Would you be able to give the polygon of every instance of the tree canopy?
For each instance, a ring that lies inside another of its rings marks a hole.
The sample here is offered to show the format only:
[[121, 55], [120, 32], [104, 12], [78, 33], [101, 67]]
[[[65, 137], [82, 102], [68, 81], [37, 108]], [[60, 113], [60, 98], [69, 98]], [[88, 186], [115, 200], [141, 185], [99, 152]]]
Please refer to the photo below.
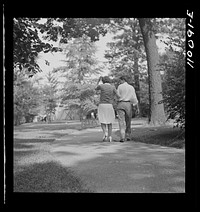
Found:
[[76, 110], [79, 114], [81, 120], [87, 113], [97, 108], [97, 97], [95, 96], [94, 83], [91, 77], [95, 77], [102, 72], [95, 57], [96, 48], [95, 43], [92, 42], [90, 38], [85, 35], [80, 38], [76, 38], [66, 46], [64, 50], [66, 57], [66, 66], [63, 66], [56, 69], [55, 72], [62, 72], [66, 80], [64, 86], [62, 90], [62, 102], [71, 110]]
[[21, 119], [25, 118], [27, 122], [30, 117], [30, 116], [37, 115], [39, 111], [38, 107], [41, 103], [41, 96], [39, 90], [35, 87], [34, 87], [32, 82], [28, 79], [26, 74], [21, 71], [15, 68], [14, 73], [14, 80], [15, 78], [14, 85], [14, 92], [13, 96], [14, 100], [14, 122], [16, 125], [20, 124], [23, 120]]
[[170, 36], [166, 43], [169, 49], [162, 55], [160, 63], [160, 69], [164, 72], [163, 77], [163, 93], [164, 97], [163, 101], [165, 105], [166, 110], [168, 114], [168, 119], [174, 119], [177, 127], [185, 128], [185, 32], [185, 19], [176, 19], [173, 22], [172, 19], [169, 25], [171, 30]]
[[[52, 45], [50, 41], [56, 41], [60, 38], [60, 43], [66, 43], [72, 38], [78, 38], [83, 36], [81, 35], [86, 35], [91, 38], [91, 41], [96, 41], [99, 39], [99, 35], [105, 35], [107, 31], [105, 25], [109, 23], [110, 19], [88, 18], [47, 18], [45, 22], [41, 22], [40, 18], [14, 18], [13, 37], [13, 42], [14, 50], [13, 48], [14, 67], [18, 66], [21, 70], [26, 67], [31, 76], [39, 71], [42, 71], [38, 65], [35, 60], [39, 52], [46, 52], [50, 51], [54, 52], [63, 50], [58, 47]], [[43, 35], [39, 37], [39, 33]]]
[[[125, 18], [47, 18], [43, 19], [37, 18], [14, 18], [13, 42], [14, 46], [13, 52], [14, 64], [15, 107], [15, 112], [20, 114], [19, 111], [29, 111], [20, 103], [21, 99], [25, 99], [24, 96], [27, 91], [23, 89], [29, 85], [33, 98], [37, 98], [46, 92], [50, 98], [51, 93], [57, 94], [57, 90], [48, 85], [41, 90], [37, 90], [29, 81], [27, 77], [33, 76], [38, 72], [42, 71], [36, 61], [40, 52], [54, 52], [61, 51], [66, 55], [65, 64], [64, 66], [52, 70], [52, 73], [61, 72], [65, 78], [65, 81], [61, 96], [53, 97], [52, 108], [52, 112], [56, 105], [56, 101], [61, 100], [69, 108], [79, 110], [81, 116], [97, 107], [98, 99], [94, 90], [94, 85], [102, 70], [95, 55], [96, 51], [95, 42], [99, 39], [100, 35], [104, 35], [109, 32], [114, 34], [114, 38], [112, 42], [108, 43], [108, 50], [105, 55], [111, 76], [115, 79], [122, 75], [129, 75], [130, 83], [135, 87], [142, 113], [145, 117], [150, 110], [149, 120], [160, 119], [161, 116], [156, 108], [164, 104], [165, 111], [168, 117], [174, 119], [184, 127], [184, 108], [185, 92], [184, 88], [185, 68], [184, 64], [185, 50], [185, 21], [181, 18], [153, 18], [149, 19]], [[165, 53], [159, 54], [156, 44], [158, 37], [166, 46]], [[27, 100], [24, 104], [27, 108], [31, 108], [28, 102], [33, 105], [33, 109], [38, 104]], [[26, 93], [27, 97], [32, 95]]]

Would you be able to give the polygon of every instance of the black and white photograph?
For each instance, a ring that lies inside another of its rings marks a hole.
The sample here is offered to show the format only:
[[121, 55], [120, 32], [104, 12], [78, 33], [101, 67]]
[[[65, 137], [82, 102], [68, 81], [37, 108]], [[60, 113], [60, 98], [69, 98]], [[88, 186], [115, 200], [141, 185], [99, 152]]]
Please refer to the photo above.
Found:
[[65, 193], [162, 193], [186, 194], [185, 128], [186, 124], [185, 117], [186, 83], [186, 69], [194, 69], [195, 65], [193, 58], [194, 37], [193, 24], [193, 11], [186, 9], [184, 17], [151, 17], [147, 18], [133, 17], [108, 18], [100, 17], [88, 17], [84, 18], [72, 17], [13, 17], [12, 21], [13, 25], [13, 120], [9, 120], [13, 128], [13, 193], [41, 193], [45, 194], [50, 193], [56, 194]]

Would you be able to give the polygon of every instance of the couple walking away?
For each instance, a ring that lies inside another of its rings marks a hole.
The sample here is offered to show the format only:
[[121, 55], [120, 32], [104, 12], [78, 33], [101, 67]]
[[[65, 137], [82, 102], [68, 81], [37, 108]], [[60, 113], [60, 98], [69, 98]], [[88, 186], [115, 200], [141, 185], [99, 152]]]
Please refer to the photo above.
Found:
[[[117, 89], [116, 89], [114, 85], [111, 84], [111, 80], [108, 76], [104, 76], [99, 78], [96, 89], [100, 91], [100, 102], [98, 108], [98, 118], [102, 128], [104, 134], [103, 139], [103, 141], [109, 140], [107, 141], [111, 142], [112, 140], [112, 123], [114, 123], [115, 119], [115, 112], [113, 106], [115, 99], [117, 99], [117, 104], [116, 111], [118, 116], [118, 120], [120, 133], [120, 142], [124, 142], [126, 140], [130, 140], [131, 130], [132, 109], [132, 105], [137, 105], [138, 103], [134, 87], [129, 84], [128, 83], [128, 79], [126, 76], [122, 76], [118, 79], [120, 84]], [[101, 80], [103, 84], [98, 84]]]

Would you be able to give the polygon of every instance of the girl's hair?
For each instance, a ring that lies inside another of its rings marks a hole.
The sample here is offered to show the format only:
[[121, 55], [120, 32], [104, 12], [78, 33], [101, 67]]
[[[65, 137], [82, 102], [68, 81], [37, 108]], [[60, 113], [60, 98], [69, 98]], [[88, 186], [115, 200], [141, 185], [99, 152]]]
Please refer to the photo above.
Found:
[[102, 76], [102, 82], [105, 83], [110, 83], [111, 81], [109, 77], [108, 76], [104, 76], [103, 78]]

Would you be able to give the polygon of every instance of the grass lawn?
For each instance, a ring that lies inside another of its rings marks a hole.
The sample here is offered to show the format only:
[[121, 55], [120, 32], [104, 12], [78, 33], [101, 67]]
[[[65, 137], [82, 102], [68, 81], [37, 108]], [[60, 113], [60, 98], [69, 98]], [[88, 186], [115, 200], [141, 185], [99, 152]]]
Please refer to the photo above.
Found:
[[49, 124], [45, 123], [29, 123], [14, 127], [15, 134], [14, 143], [14, 192], [49, 192], [84, 193], [89, 193], [91, 192], [75, 174], [69, 168], [61, 166], [60, 164], [52, 160], [50, 153], [48, 153], [48, 146], [55, 141], [55, 139], [67, 134], [69, 130], [81, 130], [81, 126], [80, 123], [70, 122], [64, 122], [56, 123], [54, 122]]
[[85, 188], [84, 186], [80, 179], [77, 178], [70, 169], [62, 167], [62, 166], [55, 162], [47, 162], [45, 163], [38, 163], [29, 166], [22, 171], [15, 174], [14, 179], [14, 192], [49, 192], [54, 193], [52, 192], [81, 193], [85, 193], [92, 192]]
[[[70, 169], [62, 166], [58, 163], [54, 161], [51, 157], [50, 153], [43, 147], [50, 145], [56, 139], [21, 139], [17, 138], [19, 139], [14, 139], [14, 192], [49, 192], [53, 193], [55, 192], [78, 193], [90, 193], [91, 191], [87, 189], [85, 185], [81, 181]], [[24, 164], [20, 164], [21, 161]]]
[[163, 126], [159, 127], [140, 127], [133, 129], [132, 128], [131, 138], [133, 141], [159, 145], [177, 148], [184, 148], [185, 146], [185, 135], [184, 131], [179, 130], [181, 129], [170, 127], [172, 126]]

